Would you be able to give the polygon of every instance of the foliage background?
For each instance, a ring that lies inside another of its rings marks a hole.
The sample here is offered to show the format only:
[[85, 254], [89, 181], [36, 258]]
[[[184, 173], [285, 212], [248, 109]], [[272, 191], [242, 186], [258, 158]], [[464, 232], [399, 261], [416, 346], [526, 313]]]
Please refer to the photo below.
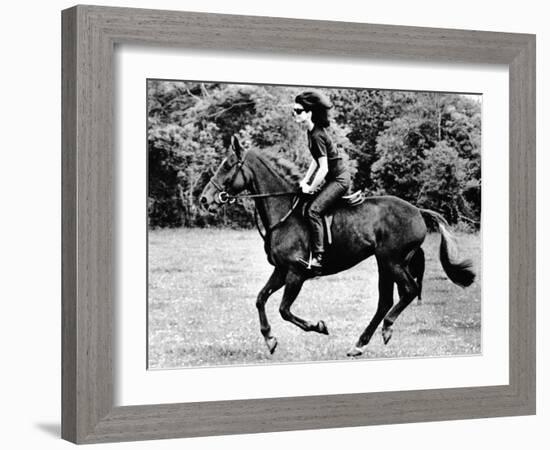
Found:
[[[481, 97], [446, 93], [391, 91], [371, 89], [321, 89], [335, 105], [331, 111], [332, 123], [329, 130], [334, 142], [349, 155], [355, 189], [363, 189], [370, 195], [389, 194], [398, 196], [418, 206], [433, 209], [443, 213], [448, 220], [464, 229], [479, 229], [481, 206]], [[223, 226], [235, 228], [253, 227], [252, 202], [242, 201], [214, 215], [206, 214], [197, 207], [197, 199], [212, 173], [226, 155], [226, 149], [231, 135], [237, 134], [244, 145], [282, 154], [305, 171], [309, 158], [305, 133], [294, 122], [291, 114], [294, 97], [305, 87], [293, 87], [148, 80], [148, 218], [150, 228]]]

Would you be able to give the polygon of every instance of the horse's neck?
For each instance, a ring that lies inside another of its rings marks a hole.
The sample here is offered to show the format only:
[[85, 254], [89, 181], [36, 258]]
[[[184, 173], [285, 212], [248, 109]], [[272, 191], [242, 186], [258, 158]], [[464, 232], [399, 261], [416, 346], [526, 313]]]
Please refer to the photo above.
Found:
[[[269, 162], [265, 162], [255, 157], [252, 169], [254, 174], [254, 190], [259, 194], [264, 194], [284, 192], [288, 192], [293, 190], [290, 184], [278, 174], [269, 166]], [[275, 224], [291, 209], [292, 195], [285, 196], [270, 196], [257, 199], [257, 203], [264, 226], [267, 229]]]

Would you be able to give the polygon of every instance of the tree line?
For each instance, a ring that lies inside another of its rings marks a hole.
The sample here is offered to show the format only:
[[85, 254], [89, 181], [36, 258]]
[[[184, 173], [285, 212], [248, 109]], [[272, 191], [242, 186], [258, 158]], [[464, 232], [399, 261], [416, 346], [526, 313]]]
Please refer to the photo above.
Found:
[[[392, 194], [419, 206], [439, 211], [452, 223], [467, 229], [479, 229], [481, 206], [481, 97], [445, 93], [397, 91], [369, 89], [321, 89], [332, 101], [330, 134], [334, 142], [349, 155], [354, 189], [363, 189], [369, 195]], [[197, 205], [198, 196], [216, 168], [226, 155], [230, 137], [236, 133], [244, 145], [278, 153], [305, 171], [310, 158], [305, 132], [295, 124], [291, 115], [294, 97], [305, 88], [262, 85], [247, 85], [148, 80], [148, 218], [150, 227], [195, 227], [214, 226], [253, 227], [253, 202], [243, 200], [212, 215], [204, 213]]]

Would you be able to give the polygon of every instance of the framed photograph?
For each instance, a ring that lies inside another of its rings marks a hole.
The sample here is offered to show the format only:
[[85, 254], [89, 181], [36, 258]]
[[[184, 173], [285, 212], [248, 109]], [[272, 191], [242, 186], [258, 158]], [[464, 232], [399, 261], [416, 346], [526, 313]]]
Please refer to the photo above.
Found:
[[86, 443], [201, 436], [529, 414], [535, 414], [535, 37], [531, 35], [88, 6], [77, 6], [63, 11], [63, 299], [62, 436], [71, 442]]

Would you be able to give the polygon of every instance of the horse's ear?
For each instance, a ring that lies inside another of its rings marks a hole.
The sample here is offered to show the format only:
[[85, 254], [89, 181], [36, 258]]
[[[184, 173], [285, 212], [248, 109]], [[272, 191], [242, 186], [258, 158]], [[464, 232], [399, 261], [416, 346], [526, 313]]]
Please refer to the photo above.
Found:
[[242, 159], [243, 149], [237, 137], [238, 136], [233, 135], [232, 134], [230, 147], [232, 151], [233, 150], [239, 159]]

